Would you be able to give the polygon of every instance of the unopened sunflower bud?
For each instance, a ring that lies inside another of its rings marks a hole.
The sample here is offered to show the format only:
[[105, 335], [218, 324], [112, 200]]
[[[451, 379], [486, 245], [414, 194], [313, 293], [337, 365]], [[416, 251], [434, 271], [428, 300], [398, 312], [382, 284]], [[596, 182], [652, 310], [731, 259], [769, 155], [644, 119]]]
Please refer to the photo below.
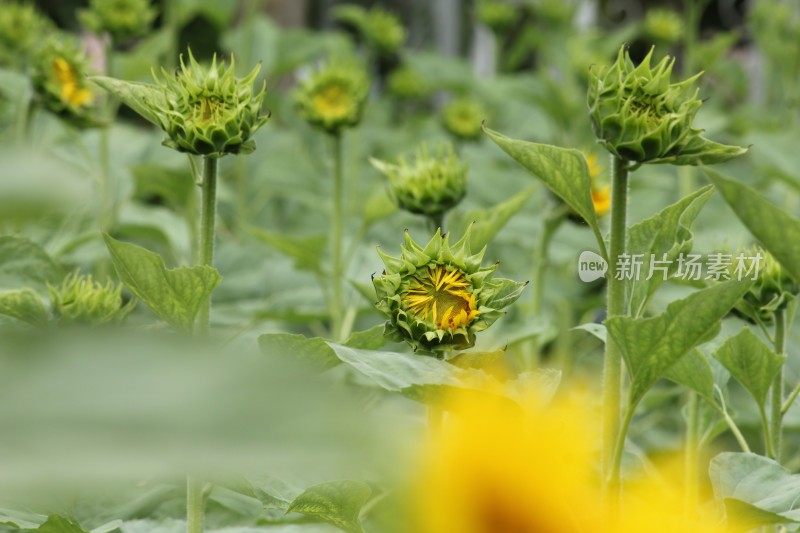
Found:
[[677, 43], [682, 38], [684, 22], [679, 14], [673, 11], [664, 9], [650, 9], [646, 14], [642, 24], [642, 30], [645, 36], [654, 42], [667, 45]]
[[377, 308], [388, 317], [385, 334], [398, 341], [404, 340], [420, 353], [445, 356], [451, 350], [468, 348], [474, 346], [476, 333], [486, 329], [505, 313], [501, 311], [519, 297], [525, 285], [506, 279], [492, 279], [498, 264], [482, 268], [481, 263], [485, 250], [473, 255], [469, 246], [469, 232], [455, 245], [451, 246], [447, 237], [438, 232], [424, 248], [413, 241], [407, 231], [401, 255], [398, 259], [379, 252], [386, 268], [382, 274], [372, 278], [378, 299]]
[[335, 18], [342, 23], [353, 27], [361, 39], [380, 56], [392, 56], [397, 54], [405, 42], [407, 36], [406, 31], [398, 17], [394, 14], [376, 5], [368, 10], [360, 6], [347, 4], [339, 7], [335, 10]]
[[393, 71], [389, 76], [387, 82], [387, 88], [390, 93], [398, 99], [407, 101], [424, 99], [432, 93], [433, 89], [426, 79], [416, 70], [408, 66], [404, 66]]
[[89, 9], [79, 11], [79, 18], [84, 25], [95, 33], [108, 33], [116, 41], [126, 41], [144, 35], [150, 28], [158, 12], [151, 5], [150, 0], [90, 0]]
[[745, 276], [756, 281], [738, 304], [735, 309], [752, 320], [767, 323], [773, 322], [775, 313], [784, 309], [800, 292], [800, 287], [786, 272], [770, 253], [760, 248], [755, 248], [751, 250], [732, 255], [729, 277], [734, 280]]
[[209, 68], [201, 66], [189, 51], [189, 65], [181, 57], [181, 65], [176, 75], [172, 76], [162, 69], [162, 77], [155, 80], [165, 96], [161, 102], [154, 101], [150, 104], [160, 126], [170, 136], [163, 144], [178, 151], [202, 156], [219, 157], [229, 154], [251, 153], [255, 148], [255, 143], [251, 138], [260, 127], [268, 121], [270, 115], [262, 115], [261, 111], [263, 99], [266, 93], [265, 83], [257, 93], [254, 84], [261, 66], [257, 66], [244, 78], [236, 78], [233, 57], [227, 69], [215, 56]]
[[76, 41], [66, 38], [62, 40], [51, 39], [37, 53], [33, 63], [32, 82], [38, 99], [43, 107], [79, 127], [98, 125], [96, 102], [97, 98], [86, 77], [89, 68], [87, 58]]
[[125, 319], [135, 306], [135, 300], [124, 305], [121, 293], [122, 287], [111, 282], [102, 285], [94, 281], [91, 276], [82, 276], [72, 273], [58, 287], [48, 286], [50, 294], [51, 305], [56, 318], [62, 325], [73, 324], [80, 324], [97, 326], [110, 323], [118, 323]]
[[475, 10], [476, 18], [483, 24], [495, 33], [500, 33], [507, 30], [514, 24], [519, 17], [518, 7], [505, 0], [479, 0], [476, 5]]
[[371, 159], [372, 165], [388, 178], [391, 194], [399, 207], [410, 212], [431, 217], [440, 217], [459, 203], [465, 197], [467, 180], [467, 167], [455, 154], [451, 146], [442, 146], [432, 157], [425, 146], [419, 149], [412, 164], [400, 157], [397, 164]]
[[747, 151], [743, 148], [718, 144], [700, 137], [701, 131], [691, 125], [701, 104], [695, 82], [700, 74], [679, 83], [669, 83], [675, 60], [668, 56], [651, 68], [652, 48], [640, 65], [635, 66], [623, 47], [614, 66], [593, 70], [590, 77], [588, 100], [591, 122], [598, 140], [607, 150], [620, 159], [635, 163], [708, 164], [723, 162]]
[[488, 118], [485, 108], [478, 102], [469, 98], [459, 98], [446, 105], [442, 110], [442, 124], [446, 130], [457, 139], [470, 141], [479, 139], [481, 135], [481, 124]]
[[312, 125], [334, 135], [339, 135], [346, 129], [360, 124], [366, 104], [369, 91], [369, 82], [365, 71], [358, 65], [346, 63], [332, 63], [315, 72], [301, 83], [295, 94], [295, 100], [299, 114]]
[[0, 0], [0, 66], [22, 67], [28, 64], [44, 37], [52, 32], [54, 28], [53, 23], [37, 10], [30, 2], [13, 0]]

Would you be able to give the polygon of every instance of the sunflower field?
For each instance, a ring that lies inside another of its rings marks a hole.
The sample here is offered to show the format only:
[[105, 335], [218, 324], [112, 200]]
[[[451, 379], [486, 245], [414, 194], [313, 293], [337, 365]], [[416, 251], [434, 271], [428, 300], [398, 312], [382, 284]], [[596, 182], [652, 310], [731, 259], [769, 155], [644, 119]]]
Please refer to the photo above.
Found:
[[800, 531], [800, 333], [794, 321], [800, 289], [800, 2], [790, 0], [0, 0], [0, 533], [785, 533]]

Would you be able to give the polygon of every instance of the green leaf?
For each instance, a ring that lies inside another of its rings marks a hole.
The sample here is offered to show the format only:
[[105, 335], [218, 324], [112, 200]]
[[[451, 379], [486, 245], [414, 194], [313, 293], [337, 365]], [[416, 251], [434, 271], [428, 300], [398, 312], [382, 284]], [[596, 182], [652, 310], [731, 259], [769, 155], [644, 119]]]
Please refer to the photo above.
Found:
[[470, 246], [472, 250], [480, 250], [490, 242], [497, 234], [523, 207], [536, 189], [534, 186], [516, 194], [507, 200], [489, 208], [472, 211], [465, 216], [464, 232], [470, 230]]
[[797, 521], [760, 508], [746, 502], [733, 498], [724, 498], [723, 502], [730, 532], [746, 532], [764, 526], [793, 523], [797, 523]]
[[165, 103], [164, 92], [154, 85], [136, 82], [130, 82], [102, 76], [93, 76], [89, 79], [103, 89], [112, 94], [138, 114], [155, 125], [161, 127], [161, 121], [155, 111], [155, 107], [163, 107]]
[[155, 199], [165, 204], [178, 213], [185, 214], [193, 210], [195, 196], [194, 191], [195, 185], [191, 173], [185, 169], [172, 169], [156, 165], [135, 165], [130, 170], [134, 178], [135, 186], [134, 198], [140, 201], [146, 201]]
[[44, 289], [48, 283], [57, 285], [63, 278], [66, 271], [38, 245], [26, 238], [13, 236], [2, 236], [0, 240], [0, 288], [16, 289], [22, 286], [33, 286]]
[[364, 504], [371, 498], [372, 491], [369, 485], [364, 482], [345, 480], [329, 482], [313, 486], [306, 490], [294, 499], [287, 510], [287, 513], [296, 512], [315, 517], [328, 523], [348, 533], [364, 533], [359, 517]]
[[378, 325], [366, 330], [352, 333], [343, 344], [348, 347], [360, 349], [377, 350], [388, 344], [389, 340], [384, 334], [385, 329], [383, 325]]
[[41, 297], [35, 292], [29, 289], [23, 289], [15, 291], [0, 291], [0, 314], [12, 317], [27, 323], [35, 327], [43, 327], [47, 325], [49, 321], [49, 314]]
[[88, 533], [75, 521], [56, 515], [50, 515], [45, 522], [35, 529], [30, 529], [24, 530], [29, 532], [44, 533]]
[[167, 269], [162, 258], [156, 254], [136, 245], [120, 242], [105, 234], [103, 235], [113, 263], [120, 279], [130, 291], [160, 318], [177, 329], [188, 331], [192, 330], [196, 316], [201, 306], [210, 296], [222, 279], [216, 269], [204, 265]]
[[665, 377], [695, 392], [712, 404], [716, 404], [716, 399], [714, 395], [714, 376], [708, 360], [703, 353], [696, 349], [691, 351], [684, 356], [679, 358], [673, 366], [666, 372]]
[[581, 330], [585, 331], [604, 343], [608, 342], [607, 341], [607, 332], [606, 328], [603, 324], [591, 323], [586, 323], [574, 327], [573, 330]]
[[750, 288], [752, 280], [739, 281], [735, 280], [717, 284], [694, 293], [685, 298], [672, 302], [663, 313], [651, 318], [639, 319], [617, 316], [606, 319], [609, 341], [615, 343], [625, 360], [631, 379], [630, 400], [633, 405], [637, 404], [653, 384], [659, 379], [683, 356], [694, 347], [713, 338], [719, 331], [721, 321]]
[[767, 199], [754, 189], [738, 182], [712, 169], [704, 168], [703, 170], [722, 195], [736, 215], [749, 230], [778, 261], [795, 280], [800, 282], [800, 220], [791, 215]]
[[[800, 475], [794, 475], [772, 459], [750, 453], [737, 453], [725, 452], [714, 457], [710, 463], [709, 474], [716, 498], [725, 501], [726, 507], [730, 510], [732, 506], [735, 511], [746, 511], [745, 517], [764, 525], [778, 523], [779, 516], [783, 523], [800, 521], [800, 509], [796, 506], [800, 498]], [[751, 524], [746, 524], [740, 529], [746, 531]], [[753, 507], [763, 512], [754, 512]], [[741, 505], [737, 502], [744, 502], [747, 506]]]
[[461, 352], [448, 361], [449, 363], [461, 368], [467, 369], [471, 368], [476, 369], [480, 369], [490, 365], [499, 359], [506, 353], [506, 349], [504, 348], [499, 350], [487, 351]]
[[657, 163], [667, 163], [677, 165], [710, 165], [722, 163], [746, 153], [749, 149], [741, 147], [722, 144], [697, 136], [686, 145], [682, 147], [678, 156], [674, 157], [668, 157], [654, 162]]
[[288, 257], [294, 260], [296, 268], [318, 273], [322, 273], [321, 259], [324, 255], [320, 252], [325, 249], [326, 241], [326, 235], [318, 235], [307, 237], [288, 236], [284, 234], [275, 233], [256, 228], [250, 228], [250, 232], [256, 237], [267, 244]]
[[669, 262], [667, 277], [673, 275], [678, 266], [675, 260], [681, 253], [691, 252], [693, 237], [690, 227], [702, 208], [713, 194], [714, 186], [707, 186], [687, 196], [653, 216], [629, 228], [627, 243], [627, 253], [631, 255], [642, 254], [641, 279], [629, 281], [630, 306], [632, 316], [637, 317], [641, 316], [649, 300], [663, 281], [664, 275], [655, 269], [650, 277], [650, 268], [660, 266], [651, 262], [654, 257], [657, 261], [664, 259]]
[[324, 339], [317, 337], [309, 338], [299, 334], [279, 333], [261, 335], [258, 340], [262, 352], [271, 355], [280, 355], [293, 358], [309, 365], [313, 368], [322, 371], [338, 366], [341, 362], [329, 345]]
[[768, 393], [774, 378], [780, 371], [786, 359], [784, 355], [777, 354], [746, 326], [739, 334], [728, 339], [717, 351], [714, 355], [730, 373], [752, 396], [762, 411], [765, 407]]
[[591, 196], [591, 181], [588, 165], [583, 154], [577, 150], [511, 139], [484, 127], [484, 131], [495, 143], [520, 164], [544, 182], [553, 193], [560, 198], [588, 223], [597, 236], [601, 236]]

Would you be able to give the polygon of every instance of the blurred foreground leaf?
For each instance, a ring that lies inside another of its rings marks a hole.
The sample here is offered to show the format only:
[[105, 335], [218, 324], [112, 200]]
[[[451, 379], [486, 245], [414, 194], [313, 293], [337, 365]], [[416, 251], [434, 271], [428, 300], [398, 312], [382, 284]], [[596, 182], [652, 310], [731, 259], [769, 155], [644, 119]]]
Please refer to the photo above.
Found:
[[328, 523], [348, 533], [365, 533], [359, 518], [361, 510], [372, 494], [372, 489], [364, 482], [344, 480], [325, 483], [310, 487], [294, 499], [288, 507], [287, 513], [296, 512], [315, 517]]

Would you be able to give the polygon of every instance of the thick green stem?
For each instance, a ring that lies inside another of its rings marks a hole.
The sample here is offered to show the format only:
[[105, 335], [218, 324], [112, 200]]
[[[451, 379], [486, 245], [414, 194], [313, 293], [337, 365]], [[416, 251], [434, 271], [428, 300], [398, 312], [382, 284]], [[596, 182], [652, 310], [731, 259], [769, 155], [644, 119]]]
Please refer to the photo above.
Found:
[[335, 341], [341, 340], [343, 315], [342, 303], [343, 299], [343, 267], [342, 258], [344, 215], [343, 200], [344, 192], [343, 163], [343, 149], [342, 134], [333, 135], [332, 147], [334, 168], [333, 173], [333, 218], [331, 226], [332, 286], [330, 307], [331, 323], [331, 338]]
[[[200, 235], [199, 252], [199, 264], [213, 266], [215, 237], [216, 201], [216, 194], [219, 164], [219, 158], [205, 157], [203, 161], [203, 178], [201, 189]], [[198, 315], [197, 332], [203, 335], [208, 331], [211, 305], [210, 297], [201, 307]]]
[[[771, 437], [773, 449], [772, 458], [779, 462], [781, 458], [782, 446], [783, 420], [784, 384], [784, 371], [782, 365], [780, 370], [774, 379], [770, 393], [770, 409], [769, 432]], [[775, 312], [775, 322], [774, 349], [776, 353], [781, 354], [785, 353], [785, 311], [781, 309]]]
[[700, 400], [696, 392], [690, 391], [688, 395], [686, 429], [685, 449], [684, 453], [685, 467], [685, 499], [684, 504], [686, 514], [692, 513], [697, 508], [699, 501], [699, 464], [700, 442]]
[[186, 511], [187, 521], [187, 533], [203, 533], [204, 529], [204, 517], [205, 497], [203, 484], [191, 476], [187, 476], [187, 507]]
[[[615, 459], [617, 448], [620, 459], [627, 430], [620, 432], [621, 391], [622, 387], [622, 356], [613, 342], [607, 342], [604, 356], [602, 392], [603, 402], [603, 471], [607, 489], [619, 486], [620, 470], [620, 460]], [[626, 234], [628, 179], [627, 161], [612, 156], [611, 165], [612, 185], [611, 230], [608, 262], [609, 266], [607, 280], [607, 318], [625, 314], [625, 283], [623, 279], [617, 279], [618, 259], [626, 250]]]

